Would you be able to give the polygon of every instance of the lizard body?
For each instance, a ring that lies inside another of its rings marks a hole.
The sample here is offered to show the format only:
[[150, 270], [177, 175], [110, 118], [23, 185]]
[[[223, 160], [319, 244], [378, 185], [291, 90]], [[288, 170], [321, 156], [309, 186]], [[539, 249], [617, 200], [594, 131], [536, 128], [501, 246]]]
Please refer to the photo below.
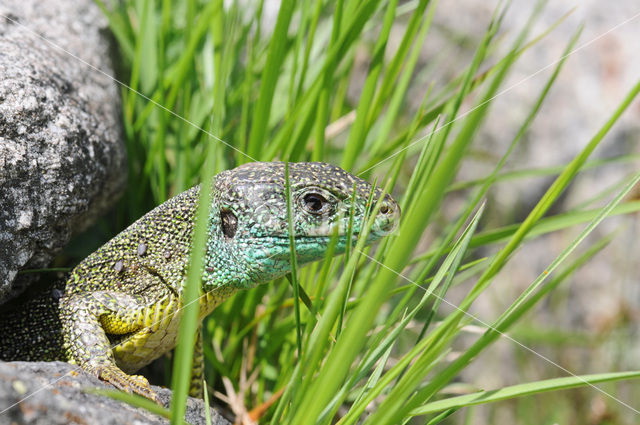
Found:
[[[1, 315], [0, 360], [62, 360], [77, 364], [118, 388], [156, 399], [145, 377], [129, 375], [173, 348], [176, 343], [183, 287], [188, 267], [199, 189], [197, 185], [152, 210], [77, 265], [65, 281]], [[290, 253], [285, 191], [285, 165], [280, 162], [247, 164], [216, 175], [211, 187], [213, 198], [207, 225], [208, 236], [202, 275], [202, 296], [200, 300], [200, 321], [223, 301], [240, 289], [246, 289], [282, 276], [290, 271], [289, 257]], [[355, 211], [353, 229], [355, 236], [362, 230], [372, 189], [374, 204], [382, 195], [381, 191], [336, 166], [324, 163], [290, 163], [289, 168], [295, 242], [299, 264], [322, 259], [337, 227], [338, 240], [335, 254], [343, 252], [347, 244], [347, 225], [352, 205]], [[390, 231], [399, 218], [399, 206], [386, 194], [366, 243], [371, 243]], [[191, 394], [198, 395], [201, 391], [202, 351], [196, 348]], [[200, 336], [195, 347], [202, 347]]]

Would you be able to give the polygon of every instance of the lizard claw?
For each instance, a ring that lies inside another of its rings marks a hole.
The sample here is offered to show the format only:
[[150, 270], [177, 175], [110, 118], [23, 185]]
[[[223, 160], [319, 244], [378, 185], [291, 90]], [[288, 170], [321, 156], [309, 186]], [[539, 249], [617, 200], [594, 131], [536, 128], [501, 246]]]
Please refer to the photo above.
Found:
[[120, 390], [129, 393], [134, 393], [151, 400], [160, 405], [162, 405], [155, 391], [150, 386], [149, 382], [144, 376], [138, 375], [128, 375], [114, 365], [101, 365], [93, 369], [93, 372], [102, 380], [108, 382]]

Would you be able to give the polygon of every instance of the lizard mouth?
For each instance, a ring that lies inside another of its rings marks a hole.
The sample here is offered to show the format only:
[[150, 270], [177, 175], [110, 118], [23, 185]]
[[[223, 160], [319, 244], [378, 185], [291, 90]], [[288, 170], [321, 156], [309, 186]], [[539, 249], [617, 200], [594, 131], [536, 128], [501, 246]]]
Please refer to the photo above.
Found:
[[[294, 239], [294, 243], [297, 245], [304, 245], [309, 243], [328, 242], [335, 236], [329, 235], [315, 235], [313, 236], [296, 236]], [[290, 241], [289, 237], [285, 236], [281, 236], [276, 238], [279, 245], [289, 245]], [[346, 235], [339, 233], [337, 237], [339, 241], [346, 239]], [[354, 232], [353, 234], [354, 240], [358, 238], [358, 233]]]

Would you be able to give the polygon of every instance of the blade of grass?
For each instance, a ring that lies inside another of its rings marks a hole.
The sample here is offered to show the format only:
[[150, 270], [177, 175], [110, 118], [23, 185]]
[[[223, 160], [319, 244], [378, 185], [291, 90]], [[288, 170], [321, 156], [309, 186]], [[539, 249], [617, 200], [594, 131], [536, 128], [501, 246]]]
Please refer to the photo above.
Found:
[[593, 385], [597, 383], [610, 382], [621, 380], [627, 380], [640, 378], [640, 371], [625, 372], [594, 374], [571, 377], [566, 377], [556, 378], [505, 387], [496, 390], [484, 391], [436, 401], [414, 409], [411, 413], [412, 417], [430, 413], [434, 413], [453, 408], [456, 409], [469, 406], [490, 403], [548, 392], [581, 387], [589, 384]]
[[356, 118], [351, 128], [342, 158], [342, 167], [349, 170], [353, 167], [357, 157], [361, 153], [365, 140], [367, 134], [370, 127], [366, 126], [369, 112], [384, 60], [384, 54], [387, 43], [394, 20], [397, 3], [397, 0], [390, 0], [388, 4], [379, 36], [373, 51], [371, 63], [368, 72], [360, 97], [356, 111]]
[[[193, 70], [193, 63], [197, 48], [200, 44], [207, 33], [214, 15], [221, 12], [215, 7], [215, 1], [207, 4], [200, 13], [192, 31], [189, 31], [191, 35], [177, 61], [165, 74], [165, 79], [156, 90], [151, 97], [152, 101], [147, 103], [135, 121], [134, 127], [137, 131], [144, 126], [148, 117], [151, 113], [159, 104], [167, 109], [172, 110], [183, 86], [185, 80], [189, 72]], [[165, 95], [167, 88], [169, 93]]]
[[358, 6], [356, 12], [351, 15], [347, 14], [343, 20], [348, 20], [348, 24], [344, 25], [344, 33], [342, 29], [338, 42], [328, 51], [321, 71], [304, 95], [300, 96], [300, 103], [295, 105], [293, 113], [289, 115], [289, 119], [275, 136], [272, 144], [268, 147], [265, 155], [266, 159], [274, 158], [278, 151], [285, 150], [284, 158], [291, 158], [291, 152], [306, 144], [309, 131], [315, 121], [315, 111], [321, 91], [324, 71], [332, 63], [348, 56], [365, 25], [375, 11], [380, 0], [366, 0]]
[[[527, 236], [528, 238], [546, 234], [571, 227], [592, 220], [597, 216], [599, 209], [593, 209], [585, 211], [574, 211], [567, 213], [559, 214], [542, 219], [533, 227]], [[480, 233], [475, 236], [478, 238], [472, 241], [472, 246], [485, 246], [494, 243], [502, 242], [517, 231], [518, 225], [511, 225], [502, 228]], [[620, 215], [633, 213], [640, 210], [640, 201], [631, 201], [617, 206], [611, 213], [611, 215]]]
[[[112, 399], [126, 403], [134, 407], [144, 409], [163, 418], [170, 418], [171, 414], [169, 410], [157, 404], [152, 401], [135, 394], [127, 393], [122, 391], [93, 388], [84, 390], [88, 393], [94, 394], [111, 398]], [[176, 423], [182, 425], [189, 425], [183, 419]]]
[[[205, 146], [207, 152], [205, 165], [201, 171], [201, 183], [193, 235], [193, 239], [186, 280], [182, 294], [182, 316], [180, 320], [174, 363], [172, 380], [171, 425], [180, 423], [184, 417], [186, 402], [192, 371], [193, 350], [196, 338], [196, 333], [199, 328], [198, 317], [200, 307], [197, 301], [200, 295], [201, 271], [204, 266], [204, 259], [208, 232], [207, 227], [212, 197], [211, 186], [215, 170], [217, 144], [212, 142]], [[220, 69], [220, 55], [214, 56], [219, 60], [215, 60], [216, 74], [214, 85], [219, 89], [213, 91], [221, 95], [214, 100], [214, 107], [211, 131], [218, 135], [222, 126], [223, 109], [224, 101], [222, 97], [224, 92], [219, 86], [224, 84], [223, 75]], [[215, 0], [212, 7], [220, 14], [224, 13], [222, 0]], [[214, 42], [214, 46], [221, 46], [222, 42]], [[213, 36], [222, 34], [214, 32]]]
[[260, 157], [261, 149], [267, 134], [267, 128], [273, 97], [281, 67], [284, 62], [284, 58], [286, 54], [289, 26], [295, 6], [295, 2], [291, 1], [283, 1], [279, 10], [273, 35], [272, 35], [267, 55], [267, 60], [261, 76], [260, 89], [255, 109], [254, 110], [248, 145], [248, 154], [252, 157]]
[[[394, 85], [402, 69], [411, 45], [416, 38], [417, 33], [425, 11], [431, 0], [420, 0], [406, 26], [406, 29], [402, 39], [395, 53], [386, 70], [379, 90], [373, 102], [368, 119], [368, 127], [372, 126], [375, 119], [380, 113], [387, 98], [389, 98], [394, 89]], [[429, 27], [430, 16], [435, 10], [437, 2], [433, 3], [427, 19], [422, 28]], [[416, 46], [422, 43], [418, 42]]]
[[297, 88], [295, 99], [299, 99], [303, 90], [308, 68], [310, 55], [314, 40], [318, 23], [322, 10], [323, 2], [317, 0], [311, 20], [309, 32], [308, 31], [303, 61]]
[[480, 280], [472, 292], [472, 296], [481, 292], [484, 288], [489, 279], [499, 271], [506, 260], [520, 243], [538, 220], [542, 217], [573, 179], [589, 156], [604, 138], [613, 125], [627, 108], [640, 91], [640, 80], [636, 84], [629, 92], [607, 122], [596, 134], [579, 154], [566, 166], [564, 170], [553, 183], [513, 236], [506, 247], [501, 251], [490, 268]]
[[290, 273], [294, 296], [294, 309], [297, 332], [296, 333], [297, 338], [298, 358], [301, 358], [302, 354], [302, 330], [300, 316], [300, 310], [299, 301], [300, 293], [298, 277], [298, 270], [297, 257], [295, 243], [295, 233], [294, 223], [295, 219], [292, 207], [291, 196], [291, 186], [289, 176], [289, 163], [285, 161], [285, 191], [287, 211], [287, 216], [290, 250], [290, 259], [291, 271]]
[[[426, 19], [421, 28], [410, 54], [399, 81], [394, 90], [377, 137], [371, 147], [371, 151], [374, 156], [387, 141], [392, 129], [397, 120], [403, 100], [404, 100], [421, 52], [437, 6], [437, 1], [434, 1], [430, 8]], [[425, 96], [425, 100], [429, 96], [432, 86], [430, 86]], [[375, 110], [375, 104], [370, 109], [370, 116]], [[372, 125], [372, 121], [369, 117], [369, 129]], [[383, 87], [388, 79], [382, 82]], [[395, 59], [401, 52], [397, 52]], [[416, 117], [422, 115], [417, 113]], [[412, 135], [406, 138], [411, 139]], [[382, 86], [379, 91], [383, 90]], [[422, 3], [428, 3], [423, 1]]]
[[[261, 32], [262, 13], [264, 4], [264, 0], [259, 0], [253, 19], [256, 27], [254, 33], [251, 37], [247, 47], [248, 51], [247, 56], [248, 63], [244, 71], [244, 78], [242, 92], [243, 92], [241, 109], [240, 126], [238, 130], [239, 136], [239, 148], [243, 151], [247, 151], [249, 140], [249, 127], [250, 105], [253, 101], [252, 97], [254, 89], [254, 70], [257, 59], [258, 41], [260, 40]], [[239, 163], [246, 163], [250, 159], [245, 157], [239, 157]]]
[[[563, 170], [565, 166], [559, 165], [557, 166], [543, 167], [526, 169], [522, 169], [498, 173], [495, 178], [495, 182], [504, 182], [527, 178], [540, 177], [546, 177], [552, 175], [559, 175]], [[610, 158], [602, 158], [586, 161], [581, 170], [587, 170], [596, 169], [603, 166], [614, 164], [630, 162], [634, 162], [640, 159], [640, 155], [636, 154], [629, 154], [622, 156], [618, 156]], [[484, 183], [486, 178], [476, 179], [456, 182], [449, 186], [446, 192], [450, 192], [467, 189]]]
[[[338, 338], [342, 329], [346, 312], [348, 299], [351, 295], [355, 271], [354, 269], [348, 284], [345, 296], [343, 299], [343, 303], [338, 320], [336, 335]], [[349, 212], [349, 217], [346, 236], [347, 236], [346, 240], [349, 241], [353, 240], [353, 227], [354, 217], [356, 213], [355, 202], [357, 191], [357, 185], [354, 183], [351, 195], [351, 206]], [[351, 255], [352, 244], [347, 244], [345, 251], [345, 262], [348, 262]], [[374, 184], [369, 195], [367, 205], [371, 205], [376, 184]]]
[[[333, 84], [332, 83], [338, 62], [338, 58], [333, 58], [328, 62], [323, 70], [322, 87], [316, 111], [314, 139], [314, 148], [312, 152], [312, 161], [321, 161], [324, 156], [324, 141], [329, 111], [329, 102]], [[341, 25], [344, 1], [338, 0], [335, 5], [332, 30], [329, 48], [333, 47], [339, 38]]]
[[[131, 40], [135, 38], [132, 33], [131, 28], [126, 19], [123, 19], [122, 14], [112, 10], [106, 6], [103, 0], [94, 0], [102, 12], [107, 18], [109, 23], [109, 27], [113, 33], [118, 42], [118, 46], [122, 52], [123, 56], [129, 59], [132, 62], [135, 54], [134, 42]], [[122, 7], [116, 3], [115, 8]], [[109, 6], [114, 6], [111, 2]]]

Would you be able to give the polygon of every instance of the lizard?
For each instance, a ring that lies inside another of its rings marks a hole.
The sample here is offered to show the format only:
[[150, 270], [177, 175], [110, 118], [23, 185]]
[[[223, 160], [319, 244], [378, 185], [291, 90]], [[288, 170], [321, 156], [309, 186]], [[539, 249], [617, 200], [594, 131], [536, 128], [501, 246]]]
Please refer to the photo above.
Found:
[[[0, 315], [0, 360], [50, 361], [61, 360], [74, 364], [121, 390], [138, 394], [155, 401], [157, 397], [144, 376], [132, 374], [173, 348], [176, 344], [183, 286], [186, 279], [199, 194], [202, 185], [198, 185], [172, 198], [146, 214], [78, 264], [64, 280]], [[201, 279], [201, 296], [199, 300], [199, 322], [217, 306], [239, 290], [247, 289], [283, 276], [291, 271], [289, 229], [287, 209], [285, 167], [284, 162], [253, 162], [217, 174], [211, 183], [212, 197], [207, 224], [207, 240]], [[334, 254], [342, 254], [361, 232], [374, 205], [379, 202], [379, 207], [366, 241], [369, 245], [389, 233], [400, 219], [400, 208], [392, 197], [359, 178], [334, 165], [318, 162], [289, 163], [289, 182], [296, 255], [300, 265], [325, 258], [331, 237], [338, 237]], [[203, 358], [201, 329], [199, 327], [195, 346], [190, 395], [202, 397]], [[349, 234], [348, 225], [352, 209], [354, 213]]]

